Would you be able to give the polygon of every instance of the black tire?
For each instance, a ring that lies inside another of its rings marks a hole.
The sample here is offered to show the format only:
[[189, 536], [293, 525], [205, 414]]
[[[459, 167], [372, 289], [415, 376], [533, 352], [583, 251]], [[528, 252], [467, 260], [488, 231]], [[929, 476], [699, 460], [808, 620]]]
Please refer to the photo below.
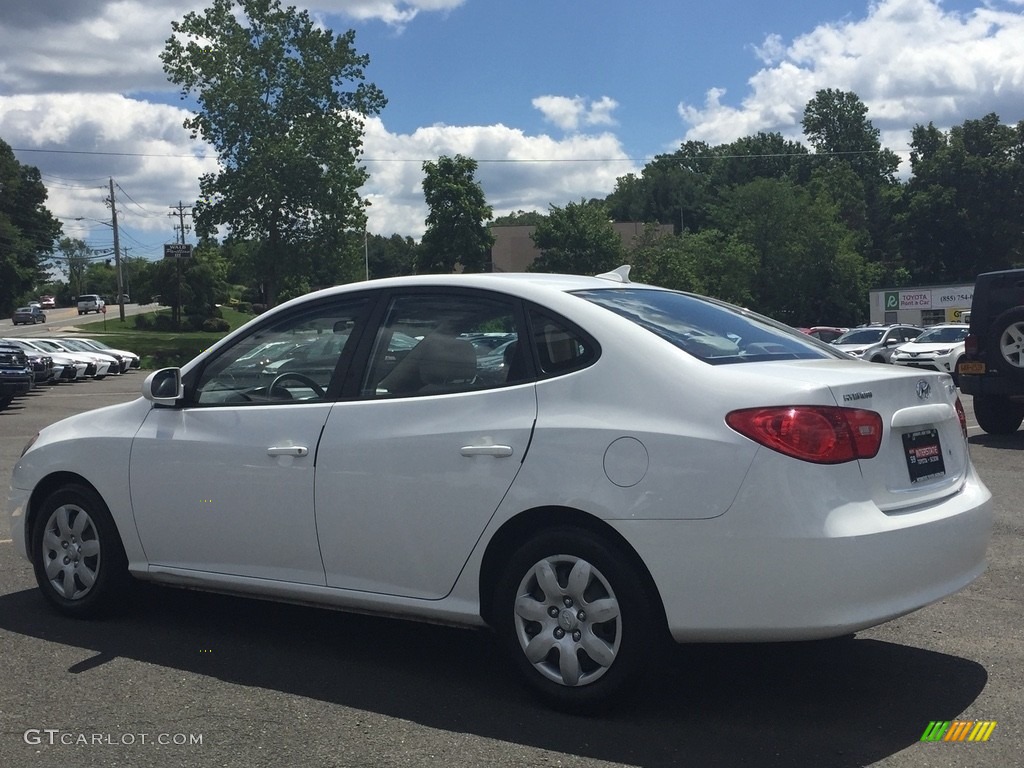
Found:
[[63, 614], [78, 618], [93, 618], [112, 613], [124, 606], [132, 580], [127, 567], [127, 559], [117, 530], [106, 504], [93, 489], [79, 484], [68, 484], [54, 491], [45, 499], [33, 524], [31, 540], [31, 557], [37, 582], [47, 601]]
[[1024, 418], [1024, 403], [1013, 402], [1004, 397], [989, 395], [975, 395], [973, 399], [974, 413], [979, 425], [986, 433], [1000, 435], [1016, 433]]
[[1024, 380], [1024, 308], [1016, 307], [1001, 314], [991, 324], [992, 331], [988, 340], [990, 364], [998, 370], [1019, 380]]
[[[641, 681], [657, 656], [651, 651], [665, 647], [662, 624], [654, 620], [654, 601], [626, 555], [592, 532], [570, 526], [545, 530], [521, 546], [510, 558], [495, 590], [493, 624], [527, 687], [555, 709], [584, 714], [600, 711], [627, 696]], [[562, 669], [562, 653], [573, 651]], [[529, 657], [526, 650], [533, 645], [536, 656]], [[541, 581], [551, 579], [547, 590], [541, 587]]]

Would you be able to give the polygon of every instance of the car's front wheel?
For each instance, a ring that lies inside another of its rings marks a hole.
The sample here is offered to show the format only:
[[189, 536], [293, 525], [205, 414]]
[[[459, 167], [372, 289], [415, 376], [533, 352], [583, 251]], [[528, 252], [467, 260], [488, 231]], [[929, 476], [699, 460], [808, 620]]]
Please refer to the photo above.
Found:
[[1024, 419], [1024, 403], [1014, 402], [1005, 397], [988, 395], [975, 395], [973, 399], [974, 413], [979, 425], [988, 434], [1011, 434], [1017, 431]]
[[109, 612], [120, 605], [131, 583], [126, 556], [117, 530], [106, 504], [92, 488], [78, 484], [68, 484], [54, 491], [45, 499], [35, 520], [31, 537], [32, 559], [37, 582], [47, 600], [62, 613], [81, 618], [89, 618]]
[[527, 685], [555, 708], [578, 712], [592, 712], [614, 703], [640, 681], [655, 650], [664, 646], [661, 624], [655, 621], [652, 597], [626, 555], [600, 537], [584, 529], [566, 527], [544, 531], [520, 547], [510, 558], [496, 591], [494, 625]]

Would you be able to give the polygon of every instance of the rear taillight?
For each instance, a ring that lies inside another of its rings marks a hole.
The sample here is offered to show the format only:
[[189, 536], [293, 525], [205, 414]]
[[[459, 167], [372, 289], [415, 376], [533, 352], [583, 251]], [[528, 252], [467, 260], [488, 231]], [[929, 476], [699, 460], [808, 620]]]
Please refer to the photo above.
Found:
[[977, 336], [969, 332], [965, 339], [965, 353], [972, 355], [976, 355], [978, 351], [978, 340]]
[[957, 397], [955, 401], [955, 409], [957, 413], [964, 439], [967, 440], [968, 436], [966, 414], [959, 397]]
[[726, 417], [727, 424], [736, 431], [760, 444], [789, 456], [813, 463], [834, 464], [873, 457], [879, 452], [882, 436], [882, 417], [877, 413], [867, 410], [830, 406], [797, 405], [745, 409], [731, 412]]

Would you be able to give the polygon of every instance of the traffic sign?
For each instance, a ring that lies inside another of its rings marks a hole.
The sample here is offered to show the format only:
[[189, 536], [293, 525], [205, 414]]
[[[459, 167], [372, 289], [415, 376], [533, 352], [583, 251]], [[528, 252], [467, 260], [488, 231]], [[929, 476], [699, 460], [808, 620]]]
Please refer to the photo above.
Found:
[[190, 244], [176, 243], [164, 244], [164, 258], [188, 258], [192, 256], [192, 252], [193, 246]]

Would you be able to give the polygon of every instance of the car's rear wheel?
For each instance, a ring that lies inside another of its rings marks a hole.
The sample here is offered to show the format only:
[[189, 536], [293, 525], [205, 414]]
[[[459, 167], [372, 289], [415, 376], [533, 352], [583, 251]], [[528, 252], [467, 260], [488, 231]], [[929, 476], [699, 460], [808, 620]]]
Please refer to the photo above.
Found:
[[121, 604], [131, 583], [126, 556], [114, 522], [103, 499], [91, 488], [77, 484], [68, 484], [52, 492], [44, 501], [34, 524], [31, 538], [32, 558], [36, 579], [46, 599], [63, 614], [82, 618], [89, 618], [109, 612]]
[[1009, 375], [1019, 378], [1024, 378], [1024, 309], [1015, 308], [1003, 313], [992, 323], [993, 333], [990, 343], [990, 347], [992, 351], [992, 363], [1000, 370], [1004, 371]]
[[1011, 434], [1017, 431], [1024, 419], [1024, 403], [1014, 402], [1005, 397], [988, 395], [975, 395], [973, 399], [974, 413], [979, 425], [988, 434]]
[[555, 708], [577, 712], [590, 712], [609, 706], [635, 686], [646, 672], [652, 649], [662, 647], [663, 634], [660, 623], [655, 622], [652, 598], [626, 555], [590, 531], [569, 527], [546, 530], [524, 544], [512, 556], [496, 588], [494, 625], [527, 685]]

